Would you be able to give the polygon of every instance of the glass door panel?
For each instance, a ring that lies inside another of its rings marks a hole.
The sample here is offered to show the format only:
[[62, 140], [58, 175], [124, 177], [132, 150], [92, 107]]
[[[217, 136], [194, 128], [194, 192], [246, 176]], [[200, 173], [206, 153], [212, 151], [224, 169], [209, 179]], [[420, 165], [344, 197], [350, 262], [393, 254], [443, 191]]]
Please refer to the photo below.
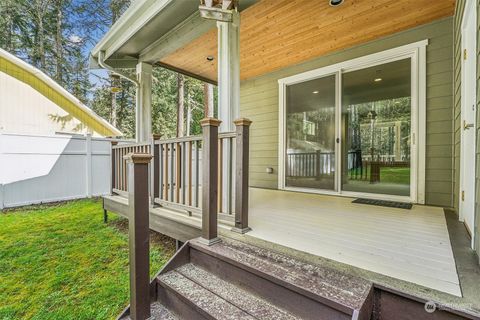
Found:
[[410, 179], [411, 163], [410, 159], [411, 133], [411, 59], [405, 59], [342, 74], [342, 112], [341, 116], [342, 140], [342, 167], [341, 188], [346, 191], [404, 196], [410, 196]]
[[286, 126], [285, 187], [296, 187], [335, 190], [335, 143], [336, 121], [335, 113], [336, 99], [336, 75], [331, 75], [326, 77], [286, 86]]

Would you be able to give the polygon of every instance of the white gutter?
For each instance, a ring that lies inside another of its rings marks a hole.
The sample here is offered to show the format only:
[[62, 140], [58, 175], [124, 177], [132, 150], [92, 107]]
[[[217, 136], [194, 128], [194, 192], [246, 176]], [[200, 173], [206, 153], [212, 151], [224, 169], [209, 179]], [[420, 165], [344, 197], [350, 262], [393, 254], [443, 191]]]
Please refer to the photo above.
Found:
[[103, 60], [105, 56], [105, 52], [103, 51], [99, 51], [98, 56], [98, 64], [103, 68], [135, 84], [136, 87], [139, 87], [139, 82], [135, 79], [126, 74], [123, 73], [106, 64], [104, 60]]

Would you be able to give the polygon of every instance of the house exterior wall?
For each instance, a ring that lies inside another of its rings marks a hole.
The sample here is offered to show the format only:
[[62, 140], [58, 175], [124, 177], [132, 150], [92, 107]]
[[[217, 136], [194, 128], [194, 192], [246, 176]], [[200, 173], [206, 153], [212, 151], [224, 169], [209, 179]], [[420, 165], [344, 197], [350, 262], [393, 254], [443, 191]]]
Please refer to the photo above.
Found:
[[[320, 57], [311, 61], [279, 70], [257, 78], [246, 80], [241, 83], [241, 116], [250, 118], [253, 122], [251, 129], [250, 185], [255, 187], [272, 188], [278, 188], [278, 146], [279, 132], [278, 128], [279, 106], [278, 79], [385, 50], [422, 40], [429, 39], [429, 44], [427, 48], [427, 95], [426, 160], [426, 204], [448, 207], [453, 207], [452, 187], [453, 181], [452, 173], [453, 111], [453, 87], [452, 82], [453, 60], [453, 18], [446, 18], [441, 20], [354, 47]], [[267, 166], [273, 168], [273, 175], [266, 172]]]
[[[466, 0], [457, 0], [454, 21], [454, 108], [453, 112], [454, 126], [454, 206], [455, 210], [459, 211], [460, 189], [460, 144], [461, 122], [461, 79], [462, 49], [462, 38], [461, 34], [462, 20], [466, 3]], [[474, 232], [477, 240], [475, 245], [476, 253], [480, 256], [480, 220], [479, 216], [480, 210], [480, 113], [479, 109], [480, 103], [480, 63], [478, 63], [480, 56], [480, 0], [475, 0], [477, 11], [477, 73], [477, 117], [476, 121], [477, 139], [476, 174], [476, 189], [475, 206], [476, 210], [475, 228]]]
[[480, 262], [480, 61], [480, 6], [480, 0], [477, 0], [477, 7], [476, 5], [477, 13], [477, 73], [476, 71], [477, 79], [477, 92], [476, 96], [477, 100], [477, 114], [476, 118], [477, 124], [476, 123], [477, 133], [477, 149], [476, 164], [476, 188], [475, 223], [475, 227], [474, 231], [476, 239], [475, 249], [479, 258], [479, 264]]
[[87, 127], [81, 126], [81, 122], [74, 118], [63, 124], [54, 120], [54, 117], [64, 117], [69, 115], [67, 112], [43, 95], [27, 84], [5, 73], [0, 72], [0, 133], [5, 132], [13, 133], [30, 134], [52, 135], [58, 132], [64, 132], [87, 133]]

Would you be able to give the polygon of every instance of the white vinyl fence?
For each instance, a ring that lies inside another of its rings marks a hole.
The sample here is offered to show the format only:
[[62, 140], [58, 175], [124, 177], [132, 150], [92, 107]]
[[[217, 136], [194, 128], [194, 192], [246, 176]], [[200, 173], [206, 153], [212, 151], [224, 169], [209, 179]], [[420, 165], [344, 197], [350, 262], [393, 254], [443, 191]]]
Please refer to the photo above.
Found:
[[111, 143], [109, 139], [86, 136], [57, 135], [53, 136], [42, 136], [11, 134], [0, 134], [0, 209], [10, 207], [104, 195], [110, 193], [111, 161]]

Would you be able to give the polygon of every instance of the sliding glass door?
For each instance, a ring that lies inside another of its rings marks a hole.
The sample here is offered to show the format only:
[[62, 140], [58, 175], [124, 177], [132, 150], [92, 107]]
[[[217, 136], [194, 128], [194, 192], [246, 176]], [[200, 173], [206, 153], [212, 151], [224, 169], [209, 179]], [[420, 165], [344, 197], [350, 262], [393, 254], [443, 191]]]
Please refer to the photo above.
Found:
[[409, 58], [384, 64], [343, 73], [342, 78], [342, 155], [342, 190], [355, 192], [410, 196], [411, 136], [411, 63]]
[[311, 188], [329, 190], [334, 190], [336, 185], [335, 181], [336, 163], [335, 151], [336, 129], [336, 75], [330, 75], [324, 77], [288, 86], [286, 93], [286, 148], [285, 152], [286, 166], [285, 170], [286, 176], [286, 187], [292, 187]]
[[411, 193], [412, 167], [411, 155], [412, 143], [412, 58], [406, 58], [366, 67], [354, 67], [336, 70], [318, 78], [302, 81], [297, 81], [284, 87], [285, 106], [284, 113], [284, 187], [306, 189], [358, 195], [371, 194], [410, 197]]

